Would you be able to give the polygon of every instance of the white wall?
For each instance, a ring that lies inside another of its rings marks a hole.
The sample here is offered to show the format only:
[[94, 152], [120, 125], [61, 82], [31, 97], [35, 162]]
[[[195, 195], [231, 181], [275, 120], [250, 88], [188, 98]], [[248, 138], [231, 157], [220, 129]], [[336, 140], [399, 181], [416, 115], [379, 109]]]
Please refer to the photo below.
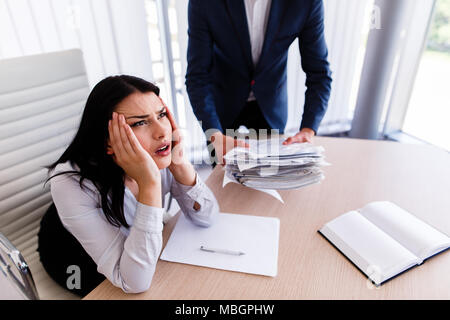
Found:
[[144, 0], [45, 0], [0, 0], [0, 59], [76, 48], [82, 49], [91, 87], [108, 75], [121, 74], [131, 74], [142, 77], [148, 80], [152, 79], [150, 50], [148, 42], [146, 18]]

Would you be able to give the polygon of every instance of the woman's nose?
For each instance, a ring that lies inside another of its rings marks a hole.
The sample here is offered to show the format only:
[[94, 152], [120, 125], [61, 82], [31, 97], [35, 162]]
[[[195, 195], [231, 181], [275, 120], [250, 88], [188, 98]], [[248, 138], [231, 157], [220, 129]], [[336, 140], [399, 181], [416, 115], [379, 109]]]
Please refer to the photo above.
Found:
[[162, 122], [158, 121], [155, 123], [153, 134], [153, 138], [157, 140], [162, 140], [168, 135], [169, 131], [167, 127]]

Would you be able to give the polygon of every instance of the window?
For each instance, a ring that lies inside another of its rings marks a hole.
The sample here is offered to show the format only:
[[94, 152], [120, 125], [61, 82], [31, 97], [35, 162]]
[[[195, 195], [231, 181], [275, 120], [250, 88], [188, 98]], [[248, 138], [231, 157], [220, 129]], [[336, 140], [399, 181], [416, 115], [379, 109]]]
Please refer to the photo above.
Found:
[[206, 146], [206, 141], [202, 130], [190, 106], [185, 87], [186, 54], [187, 38], [187, 0], [145, 0], [149, 41], [152, 60], [152, 68], [154, 81], [161, 89], [161, 96], [172, 109], [178, 125], [183, 132], [185, 144], [184, 144], [186, 155], [194, 164], [201, 164], [203, 159], [208, 157]]
[[147, 0], [145, 4], [147, 19], [148, 37], [150, 48], [152, 62], [153, 82], [161, 89], [160, 95], [165, 101], [169, 101], [169, 100], [166, 82], [167, 75], [165, 75], [164, 66], [163, 48], [162, 46], [160, 29], [158, 25], [158, 11], [157, 4], [155, 0]]
[[450, 127], [448, 123], [450, 116], [450, 92], [449, 88], [450, 62], [450, 0], [436, 0], [434, 16], [431, 24], [426, 46], [421, 58], [417, 75], [413, 88], [404, 123], [402, 128], [403, 132], [432, 144], [450, 151]]

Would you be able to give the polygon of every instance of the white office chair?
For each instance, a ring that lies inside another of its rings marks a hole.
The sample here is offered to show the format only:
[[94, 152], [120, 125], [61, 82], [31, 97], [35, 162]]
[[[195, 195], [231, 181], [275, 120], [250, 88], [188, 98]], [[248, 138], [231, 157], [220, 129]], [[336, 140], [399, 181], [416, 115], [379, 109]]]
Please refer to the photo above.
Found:
[[[39, 254], [37, 250], [37, 235], [42, 217], [52, 201], [48, 183], [43, 189], [43, 184], [47, 177], [47, 171], [44, 167], [56, 161], [69, 144], [76, 132], [89, 90], [82, 54], [79, 49], [60, 52], [0, 60], [0, 231], [3, 235], [3, 259], [0, 263], [3, 267], [0, 276], [11, 281], [12, 287], [21, 288], [22, 296], [28, 299], [79, 299], [77, 296], [62, 288], [48, 276], [40, 262]], [[12, 265], [22, 260], [28, 264], [32, 274], [28, 278], [26, 267], [17, 274], [15, 280], [8, 271], [15, 272]], [[8, 252], [15, 252], [16, 261], [7, 261]], [[0, 298], [5, 295], [6, 287], [0, 285]], [[36, 284], [37, 292], [33, 295], [32, 282]], [[23, 287], [16, 285], [21, 278]], [[22, 254], [24, 259], [20, 259], [18, 253]]]
[[0, 277], [1, 290], [0, 299], [17, 300], [27, 299], [36, 300], [39, 298], [35, 284], [29, 268], [23, 257], [20, 253], [8, 239], [4, 235], [0, 233], [0, 270], [3, 274]]

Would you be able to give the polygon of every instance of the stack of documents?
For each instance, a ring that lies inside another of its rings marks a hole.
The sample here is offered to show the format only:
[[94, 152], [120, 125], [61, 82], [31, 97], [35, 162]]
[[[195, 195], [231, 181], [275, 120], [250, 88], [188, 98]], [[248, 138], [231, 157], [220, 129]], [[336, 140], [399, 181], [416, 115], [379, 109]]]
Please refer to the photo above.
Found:
[[248, 140], [250, 148], [234, 148], [224, 156], [225, 162], [225, 174], [228, 178], [251, 188], [280, 190], [295, 189], [319, 182], [324, 179], [324, 175], [320, 167], [329, 164], [324, 161], [323, 153], [325, 149], [321, 146], [316, 146], [310, 143], [296, 143], [288, 145], [282, 145], [283, 139], [278, 139], [258, 140]]

